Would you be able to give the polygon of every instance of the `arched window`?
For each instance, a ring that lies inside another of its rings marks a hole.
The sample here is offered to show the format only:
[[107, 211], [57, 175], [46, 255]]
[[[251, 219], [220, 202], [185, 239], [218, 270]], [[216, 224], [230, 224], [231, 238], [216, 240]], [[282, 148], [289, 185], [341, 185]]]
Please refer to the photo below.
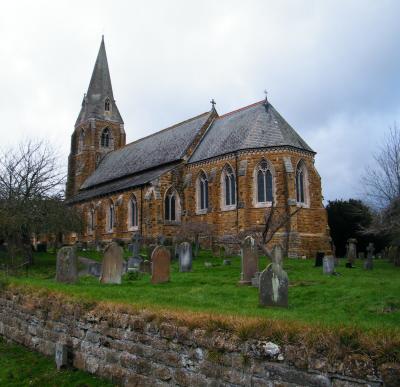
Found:
[[223, 196], [222, 198], [224, 207], [232, 207], [236, 206], [236, 182], [234, 173], [231, 167], [228, 164], [224, 169], [222, 175], [222, 190]]
[[165, 198], [165, 220], [168, 221], [180, 221], [180, 203], [179, 196], [175, 189], [171, 188], [167, 191]]
[[298, 163], [296, 171], [296, 200], [298, 204], [306, 204], [307, 202], [307, 170], [304, 162], [302, 160]]
[[199, 175], [197, 181], [197, 210], [200, 211], [206, 212], [208, 208], [209, 203], [208, 200], [208, 181], [206, 176], [204, 172], [202, 171]]
[[112, 232], [115, 225], [115, 208], [113, 203], [111, 202], [107, 210], [107, 222], [106, 227], [108, 232]]
[[88, 232], [92, 234], [95, 228], [95, 212], [94, 208], [90, 208], [88, 214]]
[[133, 194], [129, 202], [129, 209], [128, 213], [129, 215], [129, 219], [128, 223], [130, 228], [134, 228], [138, 227], [138, 209], [136, 197]]
[[81, 129], [79, 136], [78, 145], [78, 152], [81, 152], [83, 150], [84, 144], [85, 134], [84, 129]]
[[108, 98], [106, 98], [105, 103], [105, 111], [108, 112], [110, 111], [110, 99]]
[[104, 147], [109, 147], [110, 145], [110, 130], [107, 128], [106, 128], [102, 131], [101, 138], [101, 146]]
[[266, 160], [262, 160], [256, 169], [256, 183], [257, 187], [256, 196], [256, 202], [260, 204], [272, 203], [273, 199], [273, 176], [271, 168]]

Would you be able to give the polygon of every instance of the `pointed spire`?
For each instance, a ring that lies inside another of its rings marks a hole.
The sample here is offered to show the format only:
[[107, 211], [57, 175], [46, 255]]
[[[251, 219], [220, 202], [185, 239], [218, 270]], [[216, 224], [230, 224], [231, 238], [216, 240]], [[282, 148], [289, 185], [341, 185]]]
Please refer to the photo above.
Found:
[[90, 82], [82, 108], [77, 120], [76, 125], [77, 125], [91, 118], [114, 121], [116, 122], [123, 123], [123, 121], [114, 100], [110, 74], [108, 64], [104, 40], [104, 36], [103, 34], [100, 47], [92, 74]]

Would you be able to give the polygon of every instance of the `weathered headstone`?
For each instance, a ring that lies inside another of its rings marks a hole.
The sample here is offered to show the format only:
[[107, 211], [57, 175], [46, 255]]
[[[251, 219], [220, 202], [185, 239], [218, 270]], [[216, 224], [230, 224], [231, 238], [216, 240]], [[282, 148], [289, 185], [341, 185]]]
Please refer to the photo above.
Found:
[[334, 274], [335, 270], [335, 258], [332, 256], [325, 256], [323, 259], [323, 273], [329, 275], [330, 275]]
[[259, 285], [261, 272], [256, 272], [254, 276], [251, 281], [251, 286], [253, 287], [257, 287], [258, 289]]
[[323, 266], [323, 258], [325, 255], [325, 253], [323, 252], [317, 252], [316, 254], [315, 263], [315, 267], [319, 267]]
[[139, 269], [143, 261], [144, 260], [140, 257], [132, 257], [128, 259], [128, 264], [127, 269], [129, 270], [130, 268]]
[[74, 247], [66, 246], [61, 248], [57, 254], [56, 273], [56, 281], [66, 283], [72, 283], [76, 282], [78, 278], [77, 257], [76, 248]]
[[169, 250], [162, 246], [157, 246], [154, 250], [152, 254], [152, 272], [151, 283], [155, 284], [167, 282], [170, 280], [170, 268], [171, 258]]
[[223, 265], [226, 266], [231, 265], [231, 260], [229, 259], [224, 259], [223, 261]]
[[67, 345], [63, 344], [64, 343], [57, 342], [55, 346], [55, 360], [57, 368], [57, 370], [59, 370], [63, 367], [67, 365], [68, 360], [68, 356]]
[[192, 245], [188, 242], [182, 242], [179, 246], [179, 271], [182, 272], [190, 272], [192, 269]]
[[124, 271], [126, 262], [123, 258], [123, 249], [115, 242], [111, 242], [107, 247], [104, 253], [104, 257], [102, 263], [102, 267], [100, 279], [100, 283], [113, 284], [121, 284], [121, 278]]
[[357, 256], [357, 251], [356, 247], [357, 241], [355, 238], [351, 238], [347, 240], [347, 247], [346, 245], [347, 251], [346, 256], [348, 261], [346, 265], [346, 267], [351, 268], [352, 268]]
[[364, 269], [367, 270], [372, 270], [373, 268], [373, 255], [375, 250], [374, 245], [373, 243], [369, 243], [368, 247], [367, 248], [367, 258], [364, 263]]
[[132, 238], [132, 242], [130, 245], [130, 252], [132, 253], [132, 257], [136, 258], [140, 256], [140, 252], [142, 239], [141, 235], [139, 233], [135, 233]]
[[242, 268], [241, 277], [239, 284], [244, 285], [250, 285], [251, 281], [255, 274], [258, 270], [258, 255], [257, 246], [254, 239], [251, 236], [247, 236], [244, 240], [242, 245], [241, 252], [241, 264]]
[[274, 263], [272, 263], [261, 273], [259, 283], [259, 302], [261, 306], [273, 306], [288, 307], [288, 278], [287, 273], [283, 270], [281, 266]]

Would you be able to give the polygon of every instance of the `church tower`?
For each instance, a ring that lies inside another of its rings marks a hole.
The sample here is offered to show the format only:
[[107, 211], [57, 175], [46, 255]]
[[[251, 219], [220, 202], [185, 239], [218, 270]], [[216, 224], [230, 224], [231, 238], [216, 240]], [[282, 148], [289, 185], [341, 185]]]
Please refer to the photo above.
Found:
[[87, 92], [84, 96], [81, 109], [75, 124], [75, 128], [71, 138], [71, 147], [68, 162], [68, 176], [66, 193], [66, 197], [69, 198], [75, 195], [83, 183], [94, 171], [106, 153], [124, 146], [126, 141], [123, 121], [114, 99], [111, 81], [104, 42], [104, 36], [102, 40]]

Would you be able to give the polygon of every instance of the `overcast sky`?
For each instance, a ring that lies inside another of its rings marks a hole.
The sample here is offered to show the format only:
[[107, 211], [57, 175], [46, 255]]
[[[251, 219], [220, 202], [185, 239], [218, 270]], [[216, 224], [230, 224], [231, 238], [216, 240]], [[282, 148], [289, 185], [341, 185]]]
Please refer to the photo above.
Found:
[[388, 127], [400, 121], [400, 1], [344, 1], [277, 1], [189, 1], [99, 1], [1, 1], [0, 26], [0, 110], [2, 121], [2, 146], [13, 145], [26, 138], [47, 138], [60, 149], [66, 164], [70, 141], [83, 96], [87, 89], [103, 32], [104, 33], [115, 98], [124, 120], [128, 143], [134, 140], [210, 109], [210, 98], [216, 99], [218, 112], [222, 114], [262, 99], [264, 89], [268, 90], [269, 100], [317, 153], [316, 164], [321, 175], [325, 199], [359, 197], [362, 193], [359, 182], [366, 165], [381, 142]]

